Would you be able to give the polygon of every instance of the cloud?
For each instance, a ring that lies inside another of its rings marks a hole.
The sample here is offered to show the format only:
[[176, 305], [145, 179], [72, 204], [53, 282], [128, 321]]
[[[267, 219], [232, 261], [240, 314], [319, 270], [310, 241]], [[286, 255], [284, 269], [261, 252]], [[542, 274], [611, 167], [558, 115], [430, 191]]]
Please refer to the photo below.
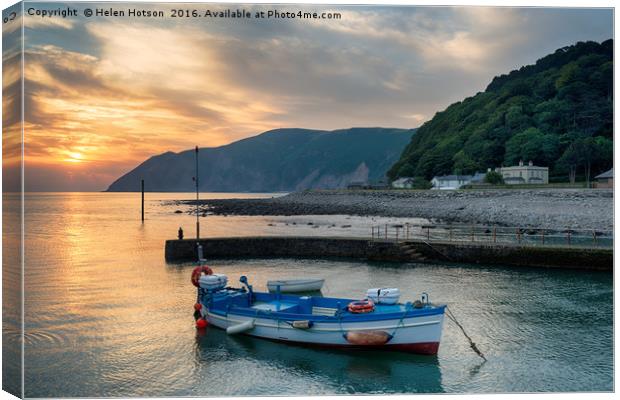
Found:
[[[26, 53], [26, 138], [31, 162], [50, 171], [70, 171], [74, 187], [105, 188], [115, 177], [155, 153], [185, 150], [197, 143], [204, 147], [221, 145], [277, 127], [333, 129], [355, 126], [417, 127], [450, 104], [484, 89], [494, 76], [533, 62], [555, 49], [582, 40], [603, 40], [612, 36], [612, 12], [606, 10], [534, 9], [471, 7], [346, 7], [305, 5], [276, 7], [282, 10], [337, 11], [342, 14], [342, 20], [210, 20], [208, 24], [201, 20], [72, 20], [70, 25], [29, 24], [33, 36]], [[272, 9], [273, 5], [255, 5], [251, 10]], [[53, 42], [41, 33], [54, 31]], [[49, 175], [40, 173], [42, 183]], [[59, 179], [68, 179], [64, 172]]]
[[12, 190], [18, 190], [18, 179], [10, 178], [16, 176], [21, 161], [22, 135], [21, 129], [22, 111], [21, 104], [23, 99], [22, 92], [22, 73], [20, 36], [11, 28], [7, 28], [12, 22], [3, 25], [2, 84], [2, 137], [3, 157], [2, 162], [6, 186]]
[[24, 19], [24, 27], [32, 29], [50, 29], [54, 28], [71, 29], [75, 26], [73, 20], [66, 18], [53, 17], [53, 18], [48, 17], [32, 16], [26, 14], [26, 17]]

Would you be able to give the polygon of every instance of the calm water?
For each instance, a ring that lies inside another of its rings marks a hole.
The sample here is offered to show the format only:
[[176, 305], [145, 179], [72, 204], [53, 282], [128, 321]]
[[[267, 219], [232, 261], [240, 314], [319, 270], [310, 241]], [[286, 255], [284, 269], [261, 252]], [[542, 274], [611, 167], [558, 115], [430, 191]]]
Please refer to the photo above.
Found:
[[[198, 334], [191, 314], [196, 292], [188, 279], [192, 266], [164, 263], [164, 240], [174, 237], [179, 226], [185, 226], [186, 236], [191, 236], [195, 219], [186, 214], [173, 214], [176, 207], [162, 205], [161, 199], [191, 198], [191, 194], [147, 194], [147, 222], [139, 222], [139, 194], [92, 193], [88, 194], [28, 194], [26, 206], [26, 329], [25, 380], [27, 397], [94, 396], [275, 395], [358, 393], [592, 391], [613, 390], [612, 275], [606, 273], [460, 266], [304, 260], [231, 260], [210, 262], [214, 269], [235, 281], [244, 273], [257, 288], [264, 288], [266, 280], [277, 277], [318, 275], [327, 279], [324, 295], [361, 297], [368, 287], [395, 286], [412, 298], [427, 290], [434, 302], [448, 303], [490, 361], [483, 365], [455, 326], [447, 320], [441, 346], [437, 357], [375, 352], [347, 352], [300, 348], [244, 337], [231, 337], [214, 328]], [[293, 234], [367, 234], [374, 220], [341, 216], [313, 217], [210, 217], [200, 223], [204, 235], [267, 234], [286, 232]]]

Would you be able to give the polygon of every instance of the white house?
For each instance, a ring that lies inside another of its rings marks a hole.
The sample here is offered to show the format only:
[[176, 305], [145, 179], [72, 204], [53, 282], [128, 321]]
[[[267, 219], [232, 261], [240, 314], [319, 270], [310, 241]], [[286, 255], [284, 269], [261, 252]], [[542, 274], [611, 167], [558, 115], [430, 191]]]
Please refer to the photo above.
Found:
[[436, 176], [430, 181], [433, 185], [433, 189], [442, 190], [454, 190], [459, 189], [463, 186], [470, 183], [472, 179], [472, 175], [449, 175], [445, 176]]
[[531, 160], [528, 165], [524, 165], [523, 161], [520, 161], [518, 166], [504, 167], [496, 169], [502, 176], [506, 184], [548, 184], [548, 167], [542, 167], [534, 166]]
[[414, 178], [410, 177], [402, 177], [392, 182], [392, 186], [393, 188], [406, 189], [411, 189], [413, 186], [414, 182]]

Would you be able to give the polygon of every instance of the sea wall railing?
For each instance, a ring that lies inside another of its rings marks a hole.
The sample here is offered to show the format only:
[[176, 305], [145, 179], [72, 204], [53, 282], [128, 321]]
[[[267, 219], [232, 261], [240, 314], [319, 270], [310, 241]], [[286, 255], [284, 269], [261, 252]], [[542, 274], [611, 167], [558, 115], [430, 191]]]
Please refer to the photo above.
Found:
[[578, 247], [613, 247], [613, 231], [607, 230], [592, 230], [567, 228], [563, 229], [494, 226], [429, 224], [423, 225], [407, 224], [385, 224], [372, 226], [370, 233], [372, 240], [384, 240], [405, 241], [411, 239], [425, 240], [429, 242], [435, 241], [468, 242], [498, 244], [505, 243], [525, 245], [547, 245]]

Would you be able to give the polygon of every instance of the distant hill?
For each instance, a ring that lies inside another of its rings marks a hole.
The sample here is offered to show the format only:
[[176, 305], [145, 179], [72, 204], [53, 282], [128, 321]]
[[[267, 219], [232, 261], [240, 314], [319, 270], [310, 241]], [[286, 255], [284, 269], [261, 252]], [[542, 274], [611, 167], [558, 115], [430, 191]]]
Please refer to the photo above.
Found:
[[[399, 157], [415, 130], [382, 128], [353, 128], [344, 130], [328, 131], [301, 129], [278, 129], [216, 148], [201, 148], [199, 152], [200, 180], [200, 191], [241, 192], [264, 192], [302, 190], [309, 188], [341, 188], [354, 181], [377, 180], [385, 176], [386, 171]], [[150, 158], [111, 184], [107, 191], [140, 191], [140, 179], [145, 179], [147, 191], [194, 191], [195, 187], [192, 178], [195, 174], [194, 149], [179, 153], [167, 152]]]
[[387, 173], [392, 180], [404, 176], [423, 176], [429, 179], [436, 175], [456, 173], [468, 174], [503, 165], [515, 165], [519, 160], [532, 161], [537, 165], [550, 167], [550, 175], [565, 179], [594, 174], [609, 169], [613, 162], [613, 42], [611, 39], [602, 43], [580, 42], [572, 46], [562, 48], [530, 65], [493, 79], [484, 92], [451, 105], [422, 126], [405, 149], [400, 159]]

